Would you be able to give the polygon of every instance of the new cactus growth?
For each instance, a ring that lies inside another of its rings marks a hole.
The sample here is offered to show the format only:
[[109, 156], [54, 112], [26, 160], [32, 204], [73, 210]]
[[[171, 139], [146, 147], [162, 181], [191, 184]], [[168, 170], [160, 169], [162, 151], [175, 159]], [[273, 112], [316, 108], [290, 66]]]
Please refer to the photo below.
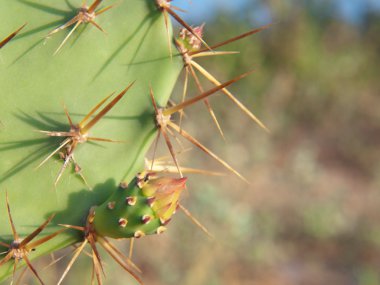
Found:
[[168, 177], [158, 177], [156, 173], [144, 172], [137, 175], [136, 177], [126, 188], [121, 184], [120, 189], [110, 196], [106, 202], [96, 208], [96, 213], [93, 224], [95, 230], [98, 234], [116, 239], [123, 238], [139, 238], [147, 235], [163, 233], [166, 229], [165, 226], [168, 224], [179, 205], [179, 198], [185, 187], [186, 178], [175, 179]]
[[102, 205], [91, 207], [86, 223], [85, 227], [69, 225], [63, 225], [66, 227], [82, 231], [84, 234], [84, 240], [76, 250], [74, 255], [58, 283], [60, 285], [74, 262], [82, 251], [88, 242], [92, 249], [93, 268], [96, 274], [98, 283], [101, 284], [100, 272], [103, 271], [102, 262], [97, 248], [96, 243], [100, 244], [111, 257], [140, 283], [143, 283], [134, 270], [138, 269], [132, 262], [112, 245], [107, 238], [121, 239], [132, 238], [141, 238], [146, 235], [161, 234], [166, 231], [166, 225], [170, 222], [171, 218], [179, 205], [179, 198], [185, 186], [186, 178], [176, 179], [165, 177], [157, 177], [155, 173], [148, 172], [144, 172], [137, 175], [135, 179], [129, 184], [121, 183], [118, 190], [105, 201]]
[[[13, 275], [25, 264], [42, 284], [38, 270], [31, 265], [33, 259], [75, 244], [79, 244], [58, 283], [62, 283], [75, 261], [88, 243], [91, 249], [94, 277], [100, 285], [104, 272], [99, 247], [103, 248], [117, 263], [134, 277], [138, 283], [142, 283], [141, 273], [137, 266], [111, 243], [110, 239], [132, 239], [163, 233], [177, 209], [181, 210], [205, 232], [210, 234], [179, 201], [187, 180], [182, 175], [188, 172], [219, 174], [214, 172], [181, 167], [177, 157], [177, 151], [171, 143], [169, 136], [178, 134], [216, 160], [231, 172], [246, 181], [242, 175], [184, 130], [172, 115], [221, 91], [253, 119], [260, 124], [259, 120], [225, 88], [252, 73], [248, 72], [222, 84], [217, 79], [195, 62], [196, 58], [231, 53], [212, 51], [219, 47], [263, 30], [257, 29], [211, 47], [206, 44], [202, 34], [203, 27], [192, 27], [180, 18], [169, 0], [133, 0], [109, 1], [95, 0], [88, 6], [87, 1], [7, 0], [0, 2], [0, 16], [3, 24], [0, 29], [0, 86], [2, 93], [0, 108], [0, 194], [8, 190], [12, 211], [11, 215], [9, 203], [0, 204], [0, 225], [10, 222], [11, 227], [0, 227], [0, 282]], [[161, 134], [164, 138], [173, 161], [168, 164], [154, 157], [143, 172], [147, 152], [154, 142], [154, 150]], [[184, 68], [186, 72], [183, 103], [166, 107], [179, 74]], [[190, 73], [194, 78], [200, 95], [186, 99], [188, 77]], [[169, 14], [183, 26], [179, 39], [174, 42]], [[197, 79], [196, 69], [216, 86], [205, 92]], [[156, 171], [156, 167], [176, 173], [174, 177], [168, 177]], [[98, 102], [111, 90], [124, 90], [115, 96], [111, 95]], [[128, 91], [128, 102], [122, 99]], [[63, 101], [69, 110], [60, 106]], [[30, 227], [38, 228], [30, 234]], [[98, 30], [108, 32], [103, 36]]]

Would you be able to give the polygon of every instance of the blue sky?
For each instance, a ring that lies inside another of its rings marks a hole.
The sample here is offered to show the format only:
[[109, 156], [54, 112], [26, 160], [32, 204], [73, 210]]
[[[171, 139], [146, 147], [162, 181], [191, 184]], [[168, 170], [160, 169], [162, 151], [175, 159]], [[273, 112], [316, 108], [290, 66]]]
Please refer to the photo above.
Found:
[[[271, 18], [270, 11], [263, 5], [259, 5], [260, 2], [265, 4], [265, 1], [255, 0], [174, 0], [172, 4], [177, 5], [186, 10], [192, 11], [191, 13], [182, 16], [186, 19], [196, 24], [200, 24], [204, 21], [209, 20], [215, 15], [217, 11], [229, 11], [233, 13], [236, 13], [249, 6], [256, 2], [258, 3], [251, 16], [254, 21], [264, 24], [276, 20]], [[360, 23], [367, 11], [372, 10], [380, 13], [380, 0], [324, 0], [332, 3], [335, 9], [335, 13], [337, 17], [352, 23]], [[301, 1], [312, 1], [310, 0], [276, 0], [279, 1], [285, 1], [294, 2], [295, 5]], [[314, 0], [317, 2], [323, 2], [323, 0]]]
[[380, 0], [335, 0], [336, 4], [336, 7], [338, 15], [349, 22], [358, 23], [362, 20], [362, 18], [368, 10], [374, 10], [378, 12], [380, 11]]

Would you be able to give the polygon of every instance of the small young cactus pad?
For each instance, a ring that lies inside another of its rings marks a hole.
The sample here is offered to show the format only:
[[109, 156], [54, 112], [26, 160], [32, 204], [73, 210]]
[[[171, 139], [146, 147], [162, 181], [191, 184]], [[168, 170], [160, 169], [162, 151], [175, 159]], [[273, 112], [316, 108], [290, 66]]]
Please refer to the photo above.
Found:
[[166, 230], [165, 226], [169, 223], [179, 204], [179, 198], [185, 187], [186, 178], [176, 179], [168, 177], [157, 177], [155, 173], [143, 172], [136, 176], [136, 177], [126, 188], [122, 182], [119, 190], [114, 192], [105, 203], [95, 209], [96, 214], [94, 220], [93, 225], [96, 232], [101, 235], [117, 239], [122, 238], [139, 238], [146, 235], [157, 234], [161, 234]]
[[124, 255], [112, 245], [108, 238], [122, 239], [129, 238], [141, 238], [146, 235], [155, 234], [161, 234], [166, 230], [166, 226], [179, 205], [179, 198], [182, 191], [185, 187], [186, 178], [175, 179], [167, 177], [156, 177], [156, 174], [149, 172], [144, 172], [137, 175], [135, 179], [128, 185], [122, 182], [119, 187], [110, 198], [101, 205], [91, 207], [87, 217], [85, 226], [67, 225], [62, 226], [83, 232], [83, 240], [76, 250], [72, 258], [58, 283], [61, 284], [76, 260], [87, 244], [91, 245], [93, 265], [98, 284], [102, 284], [100, 271], [104, 272], [101, 257], [97, 248], [97, 243], [124, 269], [129, 273], [142, 285], [142, 282], [136, 271], [140, 272], [138, 268], [133, 264], [129, 258]]

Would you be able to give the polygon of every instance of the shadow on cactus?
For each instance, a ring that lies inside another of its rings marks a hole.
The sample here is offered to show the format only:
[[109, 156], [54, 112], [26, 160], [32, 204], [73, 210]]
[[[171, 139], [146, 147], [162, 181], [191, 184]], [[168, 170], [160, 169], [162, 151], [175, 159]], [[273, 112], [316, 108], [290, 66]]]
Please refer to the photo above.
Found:
[[[219, 52], [214, 49], [256, 33], [265, 28], [257, 29], [210, 47], [204, 41], [201, 27], [194, 28], [180, 18], [169, 0], [133, 0], [108, 3], [103, 7], [104, 1], [96, 0], [87, 6], [87, 2], [81, 0], [69, 1], [0, 1], [0, 16], [7, 25], [20, 28], [11, 33], [12, 27], [0, 31], [5, 37], [0, 43], [0, 85], [2, 89], [2, 103], [0, 107], [0, 192], [8, 191], [12, 209], [12, 216], [9, 206], [0, 204], [0, 211], [9, 215], [0, 215], [0, 224], [5, 225], [9, 220], [11, 227], [0, 227], [0, 244], [3, 254], [0, 264], [0, 281], [14, 275], [18, 268], [26, 265], [43, 285], [39, 272], [30, 263], [34, 259], [73, 245], [77, 245], [58, 282], [62, 284], [73, 265], [88, 243], [93, 267], [92, 282], [103, 283], [104, 269], [99, 247], [142, 285], [142, 273], [132, 260], [113, 245], [109, 239], [133, 240], [144, 236], [163, 233], [175, 212], [179, 209], [207, 234], [211, 236], [207, 229], [180, 203], [180, 197], [185, 188], [184, 172], [219, 174], [214, 172], [181, 167], [177, 155], [179, 151], [171, 143], [170, 136], [178, 134], [216, 160], [235, 175], [246, 181], [242, 175], [182, 128], [183, 116], [176, 120], [171, 116], [198, 102], [203, 101], [220, 91], [226, 95], [242, 110], [265, 129], [264, 125], [225, 88], [252, 73], [245, 73], [222, 84], [194, 60], [201, 57], [230, 54], [232, 52]], [[182, 103], [166, 107], [179, 74], [184, 68], [186, 72]], [[172, 162], [167, 164], [154, 157], [160, 135], [165, 139]], [[189, 74], [193, 77], [200, 95], [186, 100]], [[184, 27], [178, 40], [173, 39], [169, 15]], [[207, 91], [203, 89], [196, 74], [196, 69], [216, 87]], [[154, 155], [143, 171], [147, 153], [153, 143]], [[110, 90], [124, 90], [112, 99], [111, 95], [98, 102]], [[154, 171], [158, 167], [164, 171], [172, 172], [172, 176]], [[217, 124], [210, 104], [205, 101]], [[121, 100], [127, 92], [129, 100]], [[173, 57], [175, 47], [180, 52]], [[70, 110], [60, 107], [63, 102]], [[108, 32], [102, 35], [97, 30]], [[31, 233], [31, 227], [38, 229]], [[135, 82], [132, 89], [129, 83]], [[65, 171], [71, 165], [71, 171]]]

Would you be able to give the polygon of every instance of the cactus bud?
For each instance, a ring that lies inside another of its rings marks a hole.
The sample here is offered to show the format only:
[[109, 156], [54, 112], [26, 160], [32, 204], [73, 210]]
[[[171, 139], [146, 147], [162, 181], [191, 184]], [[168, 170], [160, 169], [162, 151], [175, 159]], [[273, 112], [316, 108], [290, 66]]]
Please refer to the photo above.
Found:
[[199, 38], [203, 38], [203, 31], [205, 23], [200, 26], [195, 27], [194, 26], [193, 31], [198, 37], [197, 37], [187, 30], [188, 29], [182, 28], [180, 31], [178, 41], [182, 48], [188, 51], [192, 52], [200, 50], [202, 46], [202, 43]]

